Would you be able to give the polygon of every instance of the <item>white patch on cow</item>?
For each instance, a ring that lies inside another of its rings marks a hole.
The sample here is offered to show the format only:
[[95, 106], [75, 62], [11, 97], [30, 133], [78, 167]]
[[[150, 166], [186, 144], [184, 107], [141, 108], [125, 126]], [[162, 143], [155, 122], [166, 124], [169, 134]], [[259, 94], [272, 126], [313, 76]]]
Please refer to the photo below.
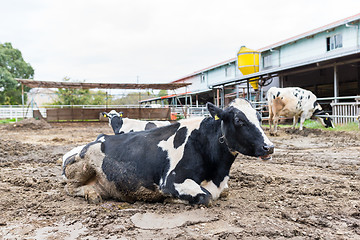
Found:
[[[170, 160], [169, 161], [170, 166], [165, 178], [166, 179], [169, 173], [175, 168], [178, 163], [182, 158], [184, 153], [184, 149], [188, 139], [194, 129], [199, 129], [201, 123], [204, 118], [191, 118], [193, 119], [188, 119], [180, 121], [180, 125], [178, 129], [185, 127], [187, 128], [187, 134], [185, 140], [183, 144], [177, 148], [174, 148], [174, 140], [176, 133], [170, 137], [166, 140], [159, 142], [158, 147], [162, 148], [162, 150], [166, 151], [168, 156], [166, 157]], [[166, 180], [162, 183], [166, 184]]]
[[87, 145], [81, 145], [83, 146], [79, 146], [74, 148], [65, 154], [63, 156], [62, 161], [63, 159], [62, 164], [63, 168], [64, 166], [64, 164], [66, 160], [67, 159], [72, 156], [81, 152], [81, 150]]
[[201, 188], [194, 180], [190, 179], [186, 179], [184, 182], [179, 184], [175, 183], [174, 186], [176, 191], [181, 195], [190, 195], [193, 197], [197, 196], [199, 194], [204, 194], [204, 193]]
[[105, 142], [105, 137], [103, 136], [98, 139], [97, 140], [97, 141], [104, 142]]
[[233, 107], [238, 109], [244, 113], [248, 120], [258, 128], [262, 135], [264, 139], [264, 142], [268, 145], [273, 145], [273, 144], [268, 138], [265, 134], [262, 128], [261, 128], [259, 120], [258, 121], [256, 110], [252, 107], [250, 103], [244, 99], [240, 99], [238, 98], [234, 100], [229, 106], [233, 106]]
[[171, 124], [170, 123], [169, 121], [144, 121], [133, 119], [126, 118], [122, 118], [123, 122], [123, 124], [120, 130], [120, 133], [122, 130], [125, 134], [131, 131], [137, 132], [135, 131], [143, 131], [148, 123], [153, 123], [158, 127], [159, 127]]
[[212, 180], [210, 181], [203, 181], [201, 184], [202, 188], [203, 187], [211, 193], [212, 197], [213, 201], [214, 200], [218, 199], [220, 195], [224, 189], [228, 188], [227, 181], [228, 183], [229, 177], [230, 176], [226, 176], [222, 182], [221, 182], [219, 187], [214, 184]]
[[111, 110], [108, 114], [108, 115], [112, 115], [120, 117], [120, 114], [114, 110]]

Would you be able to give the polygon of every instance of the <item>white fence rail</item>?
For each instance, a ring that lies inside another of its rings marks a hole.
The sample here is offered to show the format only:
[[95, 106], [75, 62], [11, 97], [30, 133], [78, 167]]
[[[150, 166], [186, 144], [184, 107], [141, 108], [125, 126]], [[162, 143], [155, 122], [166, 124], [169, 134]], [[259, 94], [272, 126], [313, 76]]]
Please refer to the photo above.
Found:
[[[329, 116], [333, 118], [335, 124], [345, 124], [351, 122], [358, 121], [357, 118], [360, 113], [360, 96], [350, 96], [348, 97], [343, 97], [335, 98], [331, 97], [327, 98], [318, 98], [319, 102], [327, 101], [328, 105], [330, 100], [333, 103], [330, 103], [332, 109], [332, 114]], [[102, 105], [104, 106], [96, 105], [56, 105], [42, 106], [39, 108], [32, 108], [24, 107], [17, 105], [0, 105], [0, 119], [10, 119], [29, 118], [33, 117], [33, 110], [39, 110], [42, 116], [46, 118], [46, 108], [68, 108], [72, 107], [81, 108], [97, 108], [101, 107], [110, 109], [113, 108], [125, 107], [130, 108], [135, 108], [140, 106], [138, 105]], [[187, 106], [180, 107], [171, 107], [171, 111], [188, 117], [203, 116], [209, 116], [206, 106]], [[253, 106], [259, 111], [263, 111], [266, 106], [266, 102], [253, 102]], [[340, 100], [351, 99], [355, 99], [355, 102], [335, 102], [334, 103], [335, 99]], [[267, 120], [267, 117], [262, 118]]]
[[15, 118], [16, 120], [20, 118], [29, 118], [33, 117], [33, 111], [30, 110], [21, 106], [11, 105], [3, 105], [1, 106], [0, 107], [0, 119], [13, 119]]
[[331, 103], [333, 113], [331, 116], [334, 120], [335, 125], [336, 124], [344, 124], [355, 121], [360, 113], [360, 102], [344, 102], [340, 103]]

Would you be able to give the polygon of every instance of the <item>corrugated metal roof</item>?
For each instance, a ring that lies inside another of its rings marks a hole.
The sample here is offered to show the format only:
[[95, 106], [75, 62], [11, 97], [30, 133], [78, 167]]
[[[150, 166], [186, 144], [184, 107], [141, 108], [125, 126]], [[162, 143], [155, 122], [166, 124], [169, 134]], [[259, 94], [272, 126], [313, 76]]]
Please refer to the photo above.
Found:
[[197, 75], [201, 73], [218, 67], [226, 64], [231, 63], [237, 60], [235, 59], [237, 58], [234, 58], [221, 62], [217, 64], [212, 65], [206, 68], [196, 71], [181, 78], [173, 81], [171, 82], [173, 83], [185, 80], [190, 77]]
[[[334, 22], [326, 25], [298, 35], [273, 44], [256, 50], [261, 52], [287, 44], [303, 38], [309, 37], [310, 36], [327, 30], [333, 28], [358, 20], [360, 20], [360, 13], [354, 15]], [[200, 70], [187, 75], [174, 81], [171, 82], [173, 83], [183, 81], [191, 77], [201, 73], [232, 62], [236, 61], [236, 58], [232, 58], [232, 59], [225, 61], [219, 63]]]
[[293, 42], [319, 33], [340, 26], [360, 19], [360, 13], [357, 14], [340, 20], [339, 20], [326, 25], [312, 30], [295, 36], [281, 41], [265, 47], [258, 49], [260, 52], [268, 50], [274, 48]]
[[14, 79], [22, 84], [27, 86], [31, 88], [66, 88], [89, 89], [159, 89], [172, 90], [191, 85], [191, 83], [161, 83], [145, 84], [123, 83], [96, 83], [74, 82], [66, 82], [44, 81], [39, 81], [28, 79]]

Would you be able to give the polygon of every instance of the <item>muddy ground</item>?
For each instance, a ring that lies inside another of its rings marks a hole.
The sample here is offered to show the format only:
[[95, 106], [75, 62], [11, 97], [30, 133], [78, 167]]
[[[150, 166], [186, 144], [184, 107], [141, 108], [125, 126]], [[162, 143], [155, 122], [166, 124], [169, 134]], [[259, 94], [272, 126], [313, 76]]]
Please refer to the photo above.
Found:
[[237, 239], [360, 239], [360, 132], [345, 133], [306, 129], [302, 132], [280, 129], [280, 136], [270, 137], [277, 147], [272, 161], [264, 162], [255, 158], [239, 156], [232, 168], [228, 195], [216, 201], [211, 208], [170, 203], [151, 203], [137, 202], [132, 204], [121, 202], [109, 201], [96, 205], [87, 203], [84, 199], [67, 196], [64, 190], [64, 182], [61, 176], [61, 164], [59, 160], [64, 153], [76, 146], [94, 140], [99, 133], [112, 133], [107, 123], [54, 123], [50, 126], [40, 125], [14, 124], [0, 127], [0, 239]]

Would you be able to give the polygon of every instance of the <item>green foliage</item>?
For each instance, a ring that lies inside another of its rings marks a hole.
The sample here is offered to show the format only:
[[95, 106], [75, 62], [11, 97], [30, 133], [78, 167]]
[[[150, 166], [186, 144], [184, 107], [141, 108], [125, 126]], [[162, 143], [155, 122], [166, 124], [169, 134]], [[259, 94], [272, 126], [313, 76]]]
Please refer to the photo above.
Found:
[[158, 96], [160, 97], [165, 96], [169, 95], [168, 94], [167, 90], [160, 90]]
[[116, 99], [115, 98], [112, 102], [113, 105], [138, 105], [140, 100], [148, 99], [150, 98], [157, 97], [157, 96], [149, 92], [131, 92], [133, 93], [129, 93], [124, 97]]
[[[316, 129], [320, 129], [330, 131], [359, 131], [358, 122], [353, 122], [341, 125], [339, 124], [335, 125], [335, 128], [325, 128], [319, 121], [315, 120], [308, 119], [307, 121], [306, 119], [303, 126], [306, 128]], [[291, 125], [287, 124], [279, 124], [278, 127], [288, 128], [292, 127], [292, 123]], [[269, 127], [269, 125], [267, 124], [263, 124], [264, 127]], [[297, 123], [296, 128], [299, 128], [299, 124], [298, 125]]]
[[[34, 71], [30, 64], [25, 62], [20, 51], [12, 47], [11, 43], [0, 44], [0, 104], [13, 105], [22, 104], [21, 95], [21, 87], [14, 78], [18, 78], [29, 79], [34, 77]], [[29, 90], [29, 88], [25, 88], [25, 92]]]
[[[16, 119], [14, 118], [10, 119], [0, 119], [0, 124], [4, 124], [17, 122], [16, 121]], [[17, 121], [19, 121], [23, 120], [23, 118], [18, 118]]]
[[106, 105], [106, 104], [111, 102], [112, 98], [112, 96], [111, 95], [107, 95], [106, 92], [98, 90], [97, 92], [91, 91], [90, 92], [92, 96], [91, 95], [90, 105]]
[[[61, 88], [63, 89], [58, 89], [56, 93], [58, 98], [58, 99], [51, 104], [56, 105], [106, 105], [107, 101], [111, 101], [111, 96], [107, 96], [105, 91], [99, 91], [95, 92], [88, 89], [73, 89]], [[62, 80], [66, 81], [70, 81], [70, 78], [66, 77]]]

